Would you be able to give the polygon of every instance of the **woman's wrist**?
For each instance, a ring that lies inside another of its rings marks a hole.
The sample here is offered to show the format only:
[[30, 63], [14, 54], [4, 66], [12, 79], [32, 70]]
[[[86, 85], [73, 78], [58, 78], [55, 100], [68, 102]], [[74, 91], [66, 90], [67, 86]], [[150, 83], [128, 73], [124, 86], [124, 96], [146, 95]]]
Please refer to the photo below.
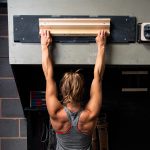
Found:
[[41, 43], [41, 46], [46, 47], [48, 47], [52, 45], [52, 43]]
[[41, 44], [41, 47], [49, 47], [49, 45], [45, 44]]
[[45, 44], [41, 44], [41, 49], [44, 50], [49, 48], [49, 46]]
[[98, 49], [105, 49], [105, 44], [99, 44], [98, 47]]

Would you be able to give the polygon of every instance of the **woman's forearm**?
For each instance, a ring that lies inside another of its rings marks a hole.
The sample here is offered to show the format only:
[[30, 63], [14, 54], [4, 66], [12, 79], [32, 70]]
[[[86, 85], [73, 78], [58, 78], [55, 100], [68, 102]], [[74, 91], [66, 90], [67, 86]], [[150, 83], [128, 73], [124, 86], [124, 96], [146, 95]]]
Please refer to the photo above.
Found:
[[45, 45], [40, 46], [42, 47], [42, 66], [43, 70], [46, 80], [48, 80], [48, 79], [53, 77], [53, 65], [51, 53], [49, 53], [49, 50], [47, 46]]
[[105, 45], [103, 46], [98, 46], [98, 50], [96, 60], [94, 71], [94, 77], [100, 77], [98, 78], [102, 79], [105, 66]]

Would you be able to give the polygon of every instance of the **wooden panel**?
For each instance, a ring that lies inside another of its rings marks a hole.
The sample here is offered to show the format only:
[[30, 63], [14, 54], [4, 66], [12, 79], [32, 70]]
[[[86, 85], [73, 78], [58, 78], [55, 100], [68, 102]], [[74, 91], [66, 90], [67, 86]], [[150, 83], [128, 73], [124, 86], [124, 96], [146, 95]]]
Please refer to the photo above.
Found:
[[96, 18], [39, 18], [39, 25], [40, 29], [45, 29], [50, 30], [50, 31], [52, 35], [61, 36], [68, 36], [66, 35], [73, 36], [96, 36], [99, 30], [102, 29], [106, 30], [109, 35], [110, 33], [110, 18], [102, 18], [104, 19]]

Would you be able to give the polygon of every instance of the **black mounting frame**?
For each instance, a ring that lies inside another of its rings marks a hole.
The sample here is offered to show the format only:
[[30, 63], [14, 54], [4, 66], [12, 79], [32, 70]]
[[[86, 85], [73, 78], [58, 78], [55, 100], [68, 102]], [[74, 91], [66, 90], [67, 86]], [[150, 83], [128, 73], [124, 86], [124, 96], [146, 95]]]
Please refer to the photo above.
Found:
[[[44, 15], [46, 16], [40, 15], [35, 16], [31, 15], [21, 15], [19, 16], [13, 16], [14, 30], [14, 42], [29, 43], [38, 43], [40, 42], [39, 29], [39, 18], [111, 18], [110, 35], [107, 41], [111, 43], [132, 43], [136, 42], [136, 19], [135, 17], [123, 16], [98, 16], [94, 17], [86, 16], [56, 16]], [[91, 43], [95, 42], [95, 37], [90, 36], [86, 37], [81, 37], [83, 36], [78, 37], [62, 36], [57, 36], [52, 38], [54, 42], [71, 43]]]

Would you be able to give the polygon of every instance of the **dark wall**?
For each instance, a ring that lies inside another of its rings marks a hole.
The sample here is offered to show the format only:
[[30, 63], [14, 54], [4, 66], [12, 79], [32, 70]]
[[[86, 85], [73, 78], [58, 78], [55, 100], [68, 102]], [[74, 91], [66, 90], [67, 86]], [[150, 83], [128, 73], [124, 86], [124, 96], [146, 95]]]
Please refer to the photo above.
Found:
[[[150, 73], [150, 67], [142, 66], [135, 66], [131, 67], [123, 67], [116, 70], [113, 75], [112, 73], [114, 69], [110, 70], [110, 69], [106, 70], [103, 83], [104, 87], [103, 89], [104, 91], [103, 105], [105, 109], [107, 109], [108, 124], [109, 138], [109, 150], [133, 150], [150, 149], [149, 143], [149, 139], [150, 129], [149, 130], [150, 122], [149, 124], [150, 116], [150, 108], [149, 110], [150, 102], [150, 76], [149, 71]], [[124, 73], [124, 71], [128, 71]]]
[[22, 107], [18, 93], [18, 92], [14, 78], [11, 67], [9, 64], [8, 40], [8, 22], [7, 9], [7, 5], [6, 1], [2, 0], [4, 1], [0, 1], [0, 149], [3, 150], [26, 150], [27, 148], [27, 136], [26, 119], [25, 119]]

